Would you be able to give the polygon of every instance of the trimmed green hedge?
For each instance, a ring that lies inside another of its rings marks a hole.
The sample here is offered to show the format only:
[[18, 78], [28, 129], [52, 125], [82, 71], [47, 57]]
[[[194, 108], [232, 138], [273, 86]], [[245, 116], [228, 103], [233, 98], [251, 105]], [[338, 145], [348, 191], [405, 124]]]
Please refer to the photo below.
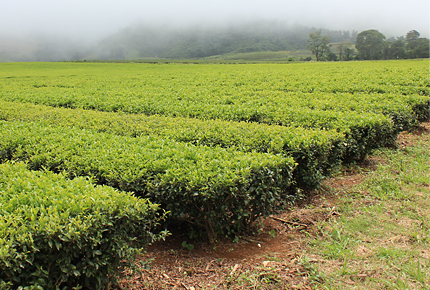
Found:
[[374, 149], [394, 144], [399, 132], [394, 126], [389, 117], [382, 114], [363, 112], [360, 113], [356, 112], [314, 110], [307, 108], [296, 109], [294, 108], [286, 108], [267, 117], [271, 121], [284, 126], [293, 126], [329, 130], [336, 130], [345, 136], [345, 144], [346, 149], [342, 159], [344, 163], [347, 163], [362, 160]]
[[85, 178], [76, 178], [70, 181], [63, 175], [45, 171], [29, 171], [24, 163], [8, 164], [0, 164], [0, 287], [15, 289], [19, 287], [29, 287], [29, 289], [69, 289], [79, 285], [98, 289], [102, 289], [114, 281], [116, 276], [143, 247], [162, 237], [151, 232], [159, 223], [160, 217], [157, 213], [160, 207], [146, 200], [137, 198], [128, 193], [121, 192], [106, 186], [95, 186]]
[[165, 140], [155, 136], [145, 136], [134, 138], [71, 128], [47, 126], [39, 123], [15, 122], [0, 122], [0, 159], [5, 160], [26, 160], [30, 169], [46, 168], [55, 172], [65, 171], [69, 177], [82, 176], [91, 176], [97, 183], [108, 185], [122, 190], [135, 192], [139, 196], [149, 198], [171, 212], [170, 217], [177, 220], [184, 220], [205, 227], [211, 240], [219, 232], [224, 232], [245, 227], [258, 217], [270, 215], [291, 199], [288, 190], [292, 182], [292, 173], [296, 165], [292, 157], [260, 153], [245, 153], [222, 148], [211, 148]]
[[319, 185], [323, 177], [328, 176], [340, 166], [346, 148], [344, 135], [333, 130], [307, 129], [299, 127], [290, 127], [253, 123], [216, 120], [206, 120], [183, 118], [179, 117], [175, 118], [163, 116], [152, 116], [117, 113], [111, 113], [77, 109], [55, 108], [48, 106], [10, 102], [0, 100], [0, 119], [34, 121], [42, 120], [50, 124], [87, 129], [92, 129], [97, 131], [129, 136], [156, 135], [177, 141], [214, 147], [218, 146], [246, 152], [253, 151], [276, 154], [284, 154], [292, 156], [298, 164], [293, 173], [294, 186], [306, 190], [313, 189]]
[[[332, 135], [334, 130], [344, 135], [346, 140], [345, 144], [346, 148], [345, 153], [341, 158], [346, 163], [364, 159], [373, 149], [393, 144], [399, 132], [392, 122], [389, 117], [380, 113], [313, 109], [305, 107], [291, 107], [285, 106], [275, 109], [265, 108], [267, 110], [241, 106], [236, 108], [232, 107], [227, 111], [219, 111], [215, 108], [209, 112], [188, 112], [193, 115], [188, 117], [230, 119], [234, 121], [233, 126], [228, 121], [208, 120], [207, 122], [192, 118], [171, 118], [158, 123], [154, 120], [161, 117], [153, 117], [153, 129], [145, 124], [141, 127], [143, 132], [153, 132], [179, 141], [198, 142], [204, 145], [222, 144], [226, 147], [235, 146], [248, 150], [261, 150], [261, 141], [255, 142], [255, 138], [247, 138], [255, 132], [253, 125], [244, 125], [249, 121], [263, 125], [256, 131], [260, 131], [268, 125], [279, 125], [288, 127], [286, 135], [294, 134], [294, 128], [300, 127], [314, 130], [314, 136], [318, 136], [318, 130], [330, 130]], [[105, 127], [107, 131], [112, 131], [111, 126], [124, 130], [131, 127], [123, 124], [124, 122], [113, 119], [113, 121], [103, 121], [100, 128]], [[236, 141], [230, 136], [240, 136], [244, 134], [239, 131], [251, 132], [246, 137]], [[268, 131], [276, 131], [280, 132], [284, 129], [268, 129]], [[177, 122], [176, 126], [166, 126], [166, 122], [173, 124]], [[90, 125], [99, 121], [88, 120]], [[203, 127], [193, 131], [199, 124]], [[132, 125], [140, 126], [138, 121]], [[235, 128], [229, 132], [230, 126]], [[289, 144], [287, 136], [285, 144]], [[237, 123], [244, 124], [237, 127]], [[132, 129], [132, 132], [140, 131]], [[263, 151], [267, 145], [263, 145]], [[293, 145], [292, 151], [296, 150]], [[268, 150], [273, 150], [269, 146]], [[130, 120], [139, 118], [130, 118]]]

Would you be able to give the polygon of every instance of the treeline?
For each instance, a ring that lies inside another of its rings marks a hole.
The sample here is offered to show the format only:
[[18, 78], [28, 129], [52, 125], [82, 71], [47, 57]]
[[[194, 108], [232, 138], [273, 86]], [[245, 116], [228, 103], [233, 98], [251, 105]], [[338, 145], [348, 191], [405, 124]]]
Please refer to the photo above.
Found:
[[386, 36], [377, 30], [373, 29], [358, 33], [355, 41], [355, 45], [351, 42], [346, 42], [334, 43], [330, 36], [322, 32], [321, 30], [310, 34], [306, 45], [315, 57], [317, 61], [322, 60], [334, 61], [339, 60], [347, 61], [352, 60], [370, 60], [393, 59], [404, 59], [429, 58], [429, 39], [420, 37], [420, 33], [415, 30], [409, 31], [405, 36], [386, 38]]
[[[368, 31], [364, 31], [357, 36], [357, 41], [360, 41], [356, 45], [359, 52], [358, 57], [360, 59], [385, 59], [428, 58], [429, 56], [429, 39], [420, 37], [420, 33], [418, 31], [414, 30], [409, 31], [406, 35], [396, 38], [390, 38], [386, 40], [384, 35], [378, 31], [372, 30]], [[371, 35], [375, 33], [376, 38]]]

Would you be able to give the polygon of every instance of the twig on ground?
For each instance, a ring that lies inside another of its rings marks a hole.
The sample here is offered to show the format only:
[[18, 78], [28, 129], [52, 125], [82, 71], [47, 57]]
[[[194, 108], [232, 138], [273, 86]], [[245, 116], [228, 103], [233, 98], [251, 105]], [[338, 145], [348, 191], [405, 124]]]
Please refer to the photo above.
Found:
[[288, 221], [277, 217], [271, 216], [272, 217], [269, 217], [273, 219], [281, 222], [284, 223], [296, 226], [299, 226], [308, 227], [308, 225], [304, 224], [291, 221]]

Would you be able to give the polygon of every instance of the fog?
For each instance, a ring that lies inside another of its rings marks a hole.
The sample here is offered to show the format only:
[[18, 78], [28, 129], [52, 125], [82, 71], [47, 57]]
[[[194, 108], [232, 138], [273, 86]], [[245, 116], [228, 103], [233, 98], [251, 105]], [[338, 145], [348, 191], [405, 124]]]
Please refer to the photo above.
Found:
[[12, 42], [24, 44], [27, 46], [35, 44], [41, 38], [50, 38], [53, 42], [72, 43], [78, 47], [93, 45], [125, 28], [143, 24], [155, 26], [180, 27], [224, 27], [256, 21], [277, 21], [291, 26], [298, 25], [336, 30], [356, 30], [377, 29], [387, 36], [401, 36], [414, 29], [420, 32], [422, 37], [429, 37], [429, 23], [430, 5], [428, 0], [411, 0], [407, 1], [377, 0], [348, 1], [342, 0], [327, 0], [323, 1], [309, 0], [296, 1], [286, 0], [221, 0], [215, 1], [193, 0], [165, 0], [149, 1], [127, 0], [76, 0], [72, 1], [44, 0], [16, 0], [12, 1], [3, 1], [0, 11], [0, 50]]

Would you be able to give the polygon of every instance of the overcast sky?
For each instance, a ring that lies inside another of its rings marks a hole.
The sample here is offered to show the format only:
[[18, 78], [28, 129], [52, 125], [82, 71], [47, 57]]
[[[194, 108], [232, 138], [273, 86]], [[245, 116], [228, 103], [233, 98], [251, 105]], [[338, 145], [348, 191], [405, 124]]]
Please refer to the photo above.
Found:
[[362, 0], [358, 1], [338, 0], [325, 0], [321, 1], [311, 0], [210, 0], [159, 0], [155, 1], [141, 0], [11, 0], [0, 0], [0, 34], [12, 36], [19, 36], [40, 33], [75, 38], [84, 38], [97, 41], [130, 25], [141, 22], [151, 22], [157, 24], [181, 25], [200, 24], [224, 24], [236, 21], [269, 20], [277, 20], [284, 21], [288, 24], [295, 24], [340, 30], [356, 30], [377, 29], [387, 36], [397, 36], [404, 35], [410, 30], [414, 29], [419, 31], [423, 37], [429, 37], [429, 21], [430, 9], [429, 0]]

